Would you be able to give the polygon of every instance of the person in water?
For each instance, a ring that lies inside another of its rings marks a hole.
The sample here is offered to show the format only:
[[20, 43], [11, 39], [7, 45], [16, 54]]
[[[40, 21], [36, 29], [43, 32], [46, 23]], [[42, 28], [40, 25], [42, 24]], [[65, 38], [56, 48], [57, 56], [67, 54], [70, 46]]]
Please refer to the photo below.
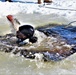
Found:
[[[48, 36], [44, 34], [44, 33], [39, 31], [39, 30], [34, 29], [34, 27], [30, 25], [21, 25], [19, 21], [11, 15], [8, 15], [7, 18], [10, 22], [12, 25], [10, 26], [14, 26], [11, 28], [16, 29], [14, 31], [16, 32], [16, 36], [18, 39], [17, 43], [20, 45], [23, 45], [24, 40], [26, 44], [26, 41], [28, 38], [29, 40], [27, 43], [30, 43], [31, 41], [32, 45], [25, 46], [25, 49], [30, 51], [37, 52], [42, 52], [43, 54], [51, 59], [56, 58], [54, 59], [59, 58], [59, 60], [66, 57], [69, 55], [70, 55], [71, 52], [70, 52], [72, 48], [72, 46], [67, 43], [67, 41], [58, 35], [55, 35], [51, 36], [53, 35], [48, 35]], [[52, 58], [51, 56], [52, 54]], [[62, 55], [62, 58], [61, 57]]]
[[20, 22], [11, 15], [8, 15], [7, 18], [9, 20], [16, 32], [16, 37], [18, 38], [17, 43], [20, 44], [24, 44], [28, 42], [22, 42], [27, 39], [29, 40], [29, 42], [34, 43], [37, 41], [37, 37], [34, 36], [34, 31], [35, 33], [34, 27], [30, 25], [21, 25], [20, 27]]

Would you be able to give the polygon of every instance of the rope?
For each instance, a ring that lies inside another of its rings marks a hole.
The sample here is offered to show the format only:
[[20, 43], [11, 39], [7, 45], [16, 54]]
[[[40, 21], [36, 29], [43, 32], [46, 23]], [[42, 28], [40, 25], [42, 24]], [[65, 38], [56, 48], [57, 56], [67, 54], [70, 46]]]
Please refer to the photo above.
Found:
[[69, 23], [68, 22], [67, 26], [64, 27], [67, 27], [72, 26], [72, 23], [76, 22], [76, 21], [73, 21]]
[[65, 8], [65, 9], [64, 8], [60, 8], [52, 7], [44, 7], [46, 8], [53, 9], [60, 10], [64, 10], [76, 11], [75, 9], [69, 9]]

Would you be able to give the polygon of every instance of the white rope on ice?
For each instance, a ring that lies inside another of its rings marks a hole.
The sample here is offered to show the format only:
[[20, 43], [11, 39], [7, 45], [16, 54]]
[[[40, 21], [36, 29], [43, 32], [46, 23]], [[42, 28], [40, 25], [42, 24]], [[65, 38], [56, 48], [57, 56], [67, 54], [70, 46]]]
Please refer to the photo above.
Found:
[[67, 10], [72, 11], [76, 11], [76, 9], [69, 9], [65, 8], [65, 9], [64, 8], [60, 8], [52, 7], [46, 7], [45, 5], [45, 8], [54, 9], [58, 10]]

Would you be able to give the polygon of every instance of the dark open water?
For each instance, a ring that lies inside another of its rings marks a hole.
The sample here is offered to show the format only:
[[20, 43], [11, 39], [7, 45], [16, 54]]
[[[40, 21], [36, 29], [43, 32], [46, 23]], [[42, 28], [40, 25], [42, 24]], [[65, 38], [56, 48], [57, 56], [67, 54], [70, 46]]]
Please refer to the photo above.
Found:
[[43, 32], [47, 32], [49, 35], [54, 34], [55, 34], [59, 35], [65, 39], [66, 39], [69, 44], [76, 44], [76, 27], [74, 26], [69, 26], [67, 27], [66, 25], [63, 25], [59, 26], [50, 27], [46, 28], [48, 27], [44, 28], [40, 28], [39, 30]]

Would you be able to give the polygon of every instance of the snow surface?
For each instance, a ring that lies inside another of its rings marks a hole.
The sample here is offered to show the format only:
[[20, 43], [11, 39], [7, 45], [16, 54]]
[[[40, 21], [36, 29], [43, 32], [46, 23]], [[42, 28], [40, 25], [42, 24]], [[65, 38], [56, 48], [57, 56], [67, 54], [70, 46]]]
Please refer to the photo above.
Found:
[[[19, 0], [21, 2], [10, 2], [12, 3], [8, 2], [0, 2], [0, 18], [1, 18], [9, 14], [15, 15], [19, 13], [32, 14], [48, 15], [50, 15], [54, 14], [52, 15], [63, 17], [71, 21], [75, 21], [76, 19], [76, 5], [75, 7], [76, 3], [76, 0], [52, 0], [53, 2], [49, 4], [46, 3], [45, 6], [42, 2], [42, 4], [37, 4], [37, 0]], [[16, 0], [14, 0], [16, 1], [18, 0]], [[22, 3], [23, 2], [25, 3]]]

